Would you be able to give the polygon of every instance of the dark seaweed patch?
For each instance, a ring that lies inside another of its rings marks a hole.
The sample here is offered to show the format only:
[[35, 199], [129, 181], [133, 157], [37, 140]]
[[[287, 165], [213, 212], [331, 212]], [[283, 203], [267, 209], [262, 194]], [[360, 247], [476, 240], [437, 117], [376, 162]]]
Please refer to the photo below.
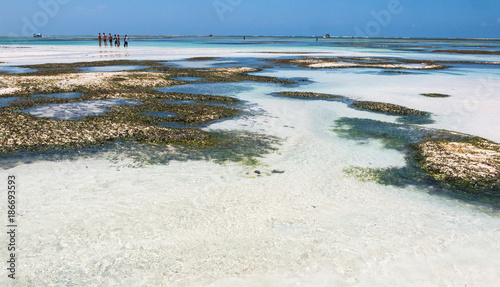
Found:
[[343, 96], [327, 94], [310, 92], [297, 92], [283, 91], [285, 92], [281, 92], [273, 93], [280, 96], [282, 96], [294, 98], [315, 99], [346, 99]]
[[187, 61], [208, 61], [222, 59], [219, 57], [191, 57], [193, 58], [188, 58]]
[[429, 113], [393, 104], [380, 102], [364, 101], [355, 101], [351, 104], [355, 107], [359, 109], [366, 110], [394, 115], [415, 116], [429, 116]]
[[421, 94], [422, 96], [436, 98], [445, 98], [450, 97], [450, 95], [437, 93], [425, 93]]

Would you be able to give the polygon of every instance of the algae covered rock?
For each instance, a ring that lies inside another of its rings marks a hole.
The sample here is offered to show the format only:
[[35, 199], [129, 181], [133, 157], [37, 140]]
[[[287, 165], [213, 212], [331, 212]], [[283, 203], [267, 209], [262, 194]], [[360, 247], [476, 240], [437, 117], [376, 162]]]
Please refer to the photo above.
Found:
[[473, 141], [428, 141], [416, 144], [414, 146], [417, 153], [416, 158], [420, 165], [425, 171], [436, 179], [444, 181], [453, 185], [468, 187], [470, 191], [489, 191], [491, 192], [500, 190], [500, 145], [480, 139], [476, 139]]
[[427, 112], [421, 111], [394, 104], [380, 102], [364, 101], [356, 101], [352, 103], [354, 107], [365, 110], [390, 114], [396, 115], [419, 116], [427, 116], [430, 114]]

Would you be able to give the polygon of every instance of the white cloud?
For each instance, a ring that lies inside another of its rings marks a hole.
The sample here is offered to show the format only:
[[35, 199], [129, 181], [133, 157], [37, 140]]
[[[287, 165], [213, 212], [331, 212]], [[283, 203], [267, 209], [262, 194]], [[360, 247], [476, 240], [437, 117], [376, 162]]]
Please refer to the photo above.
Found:
[[497, 19], [498, 24], [500, 24], [500, 18]]

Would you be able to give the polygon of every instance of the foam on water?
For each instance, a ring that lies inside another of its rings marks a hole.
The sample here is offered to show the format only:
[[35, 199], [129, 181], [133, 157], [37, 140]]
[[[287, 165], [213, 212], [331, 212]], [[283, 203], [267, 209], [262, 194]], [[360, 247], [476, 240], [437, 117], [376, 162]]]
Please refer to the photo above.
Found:
[[111, 99], [107, 100], [95, 100], [79, 102], [75, 102], [62, 104], [51, 104], [33, 107], [22, 111], [37, 117], [45, 117], [58, 120], [77, 120], [89, 116], [102, 114], [107, 112], [109, 107], [121, 105], [138, 105], [142, 102], [122, 99]]

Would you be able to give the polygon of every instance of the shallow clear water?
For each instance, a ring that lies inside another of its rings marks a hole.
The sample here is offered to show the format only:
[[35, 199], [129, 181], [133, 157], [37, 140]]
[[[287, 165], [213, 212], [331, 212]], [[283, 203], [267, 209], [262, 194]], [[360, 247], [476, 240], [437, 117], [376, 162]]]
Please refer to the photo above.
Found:
[[188, 82], [193, 81], [197, 81], [201, 79], [202, 78], [194, 77], [175, 77], [177, 78], [173, 78], [173, 80], [184, 81]]
[[[386, 148], [378, 141], [359, 142], [340, 138], [331, 130], [334, 120], [342, 116], [368, 118], [391, 122], [395, 117], [354, 110], [339, 102], [303, 100], [274, 97], [269, 94], [286, 88], [281, 85], [241, 84], [225, 84], [224, 91], [252, 104], [253, 116], [212, 124], [209, 129], [240, 129], [279, 136], [284, 140], [277, 153], [265, 156], [255, 168], [234, 164], [220, 165], [205, 161], [171, 162], [167, 165], [136, 166], [132, 160], [122, 159], [112, 162], [102, 157], [60, 162], [38, 162], [20, 165], [8, 171], [20, 175], [24, 189], [23, 228], [31, 231], [25, 235], [24, 248], [34, 255], [23, 260], [38, 271], [21, 279], [26, 283], [60, 282], [63, 277], [69, 282], [87, 285], [112, 284], [170, 286], [249, 286], [299, 284], [310, 286], [354, 285], [359, 286], [388, 285], [404, 285], [413, 286], [438, 284], [449, 285], [472, 284], [487, 285], [497, 280], [498, 252], [500, 248], [500, 219], [462, 201], [430, 194], [420, 187], [401, 188], [360, 181], [345, 174], [343, 169], [353, 165], [375, 167], [404, 166], [404, 154]], [[282, 170], [282, 174], [272, 174], [273, 169]], [[139, 266], [147, 266], [147, 270], [139, 270]]]
[[209, 68], [214, 67], [218, 65], [234, 64], [237, 62], [231, 61], [216, 61], [208, 60], [206, 61], [177, 61], [168, 63], [168, 65], [174, 65], [180, 68]]
[[[495, 286], [500, 280], [500, 216], [496, 210], [436, 192], [427, 185], [382, 185], [349, 176], [344, 170], [354, 166], [373, 168], [404, 167], [406, 163], [403, 152], [389, 148], [380, 140], [345, 138], [335, 132], [336, 121], [341, 118], [356, 118], [395, 123], [398, 117], [353, 109], [343, 102], [275, 97], [273, 93], [283, 91], [304, 91], [342, 95], [352, 99], [388, 102], [431, 112], [436, 123], [425, 126], [464, 132], [500, 141], [500, 133], [497, 128], [500, 106], [500, 76], [495, 69], [458, 67], [439, 71], [413, 71], [409, 74], [387, 74], [381, 69], [266, 69], [256, 74], [288, 78], [305, 77], [312, 82], [294, 86], [246, 82], [242, 83], [194, 84], [166, 88], [161, 91], [232, 96], [246, 102], [246, 115], [209, 125], [204, 130], [241, 130], [280, 137], [281, 141], [276, 152], [258, 158], [258, 163], [250, 166], [232, 163], [218, 164], [211, 161], [171, 161], [166, 164], [148, 164], [123, 155], [119, 149], [87, 158], [30, 161], [6, 167], [1, 173], [5, 183], [7, 174], [16, 174], [22, 186], [22, 199], [19, 206], [22, 221], [20, 285], [144, 286]], [[360, 39], [362, 43], [417, 46], [424, 45], [470, 45], [468, 41]], [[426, 98], [421, 93], [448, 93], [451, 98]], [[251, 44], [247, 45], [269, 50], [279, 44]], [[289, 49], [305, 39], [279, 39], [291, 43]], [[0, 282], [6, 283], [6, 270], [1, 270]], [[72, 106], [51, 106], [46, 112], [55, 108], [63, 110]], [[419, 52], [404, 52], [419, 58]]]
[[[285, 37], [247, 36], [245, 40], [240, 36], [217, 36], [213, 37], [201, 36], [136, 36], [130, 35], [130, 46], [149, 46], [162, 47], [171, 46], [186, 47], [204, 45], [211, 45], [216, 47], [227, 46], [236, 47], [242, 50], [249, 48], [270, 47], [285, 46], [294, 49], [301, 46], [311, 46], [321, 48], [339, 47], [359, 49], [359, 47], [364, 47], [380, 49], [388, 48], [414, 52], [423, 51], [428, 51], [438, 49], [454, 49], [459, 48], [473, 50], [478, 49], [499, 50], [500, 43], [500, 39], [446, 39], [412, 38], [364, 38], [334, 37], [327, 39], [319, 38], [317, 43], [315, 36], [303, 37]], [[31, 36], [0, 36], [0, 45], [50, 45], [54, 46], [63, 45], [93, 45], [97, 46], [97, 36], [92, 35], [82, 36], [74, 36], [54, 35], [41, 38], [34, 38]]]
[[31, 97], [37, 97], [52, 98], [71, 99], [78, 98], [83, 96], [83, 94], [79, 93], [60, 93], [58, 94], [44, 94], [34, 95]]
[[138, 105], [142, 102], [123, 99], [111, 99], [107, 100], [96, 100], [58, 104], [51, 104], [33, 107], [22, 111], [22, 112], [30, 114], [37, 117], [45, 117], [57, 120], [78, 120], [88, 116], [98, 115], [106, 113], [109, 107], [121, 105]]
[[4, 107], [9, 105], [12, 102], [17, 99], [19, 99], [19, 97], [7, 97], [5, 98], [0, 98], [0, 107]]
[[0, 66], [0, 72], [5, 72], [8, 74], [27, 73], [35, 72], [36, 70], [34, 69], [18, 67], [8, 66]]

